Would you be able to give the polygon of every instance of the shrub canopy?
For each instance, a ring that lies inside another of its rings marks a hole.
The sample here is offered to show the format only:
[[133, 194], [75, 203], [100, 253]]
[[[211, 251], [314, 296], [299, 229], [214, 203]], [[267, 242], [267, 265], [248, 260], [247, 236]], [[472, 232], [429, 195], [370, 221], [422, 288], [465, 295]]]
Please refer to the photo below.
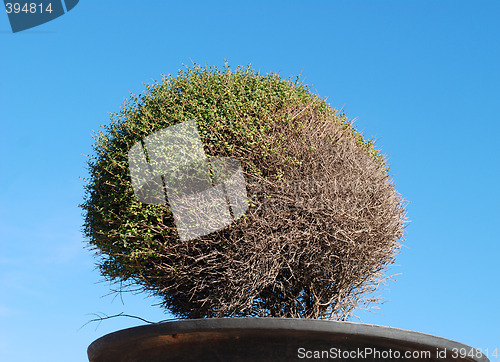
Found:
[[[88, 242], [98, 255], [98, 264], [103, 277], [120, 284], [123, 290], [141, 290], [160, 297], [163, 306], [180, 318], [240, 316], [261, 316], [347, 319], [357, 306], [366, 305], [378, 299], [370, 293], [386, 280], [385, 269], [394, 261], [404, 229], [405, 209], [401, 198], [393, 187], [384, 158], [374, 147], [374, 142], [365, 140], [343, 113], [335, 110], [298, 81], [285, 80], [276, 74], [261, 75], [250, 67], [233, 70], [226, 65], [223, 69], [195, 66], [180, 71], [177, 77], [165, 76], [161, 81], [147, 85], [144, 95], [131, 96], [119, 112], [111, 115], [111, 123], [96, 135], [93, 154], [88, 163], [90, 173], [82, 206], [85, 218], [83, 230]], [[187, 120], [196, 120], [207, 157], [231, 157], [240, 161], [246, 182], [249, 207], [245, 215], [222, 230], [189, 241], [180, 241], [169, 205], [142, 204], [134, 195], [128, 164], [128, 151], [133, 145], [154, 132]]]

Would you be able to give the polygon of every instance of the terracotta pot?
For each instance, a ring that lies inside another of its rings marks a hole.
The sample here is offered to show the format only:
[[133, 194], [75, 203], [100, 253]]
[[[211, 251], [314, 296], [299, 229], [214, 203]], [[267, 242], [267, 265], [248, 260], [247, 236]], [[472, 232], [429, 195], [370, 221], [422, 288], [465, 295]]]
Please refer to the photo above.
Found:
[[270, 318], [231, 318], [229, 319], [206, 319], [177, 321], [141, 326], [118, 331], [104, 336], [93, 342], [88, 349], [88, 357], [91, 362], [154, 362], [180, 361], [319, 361], [324, 360], [335, 361], [430, 361], [489, 361], [486, 357], [471, 347], [454, 341], [426, 334], [395, 328], [355, 323], [318, 320]]

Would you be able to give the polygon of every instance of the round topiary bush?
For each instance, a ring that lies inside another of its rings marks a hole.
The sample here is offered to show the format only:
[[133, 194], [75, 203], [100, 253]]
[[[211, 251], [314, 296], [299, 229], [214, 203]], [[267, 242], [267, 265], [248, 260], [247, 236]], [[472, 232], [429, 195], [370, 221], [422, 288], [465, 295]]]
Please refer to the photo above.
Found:
[[[120, 284], [122, 290], [140, 290], [161, 297], [162, 305], [181, 318], [240, 316], [261, 316], [347, 319], [357, 307], [377, 300], [372, 293], [386, 278], [385, 269], [394, 261], [404, 229], [405, 211], [402, 199], [394, 189], [383, 156], [374, 147], [374, 142], [365, 140], [344, 114], [333, 109], [298, 81], [283, 80], [276, 74], [261, 75], [249, 67], [232, 70], [226, 65], [224, 69], [195, 66], [179, 72], [178, 77], [166, 76], [160, 82], [147, 85], [145, 94], [131, 97], [119, 113], [113, 114], [111, 123], [96, 135], [95, 152], [88, 164], [90, 173], [82, 206], [85, 215], [84, 234], [99, 257], [99, 267], [103, 277]], [[141, 203], [133, 193], [128, 154], [131, 147], [153, 133], [188, 120], [195, 120], [207, 157], [230, 157], [240, 162], [246, 185], [248, 208], [244, 215], [225, 228], [188, 241], [182, 241], [177, 231], [171, 207], [168, 203], [156, 205]]]

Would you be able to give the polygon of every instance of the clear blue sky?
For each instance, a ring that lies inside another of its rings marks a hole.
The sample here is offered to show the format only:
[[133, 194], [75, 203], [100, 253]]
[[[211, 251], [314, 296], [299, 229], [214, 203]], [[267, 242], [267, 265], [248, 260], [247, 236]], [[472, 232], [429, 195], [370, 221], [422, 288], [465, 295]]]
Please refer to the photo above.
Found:
[[12, 34], [6, 13], [0, 13], [0, 361], [84, 362], [87, 347], [94, 339], [115, 330], [141, 324], [135, 320], [122, 318], [82, 327], [97, 312], [112, 314], [124, 312], [155, 321], [171, 317], [154, 305], [158, 300], [139, 295], [108, 296], [109, 285], [102, 282], [80, 232], [83, 219], [78, 204], [82, 202], [86, 155], [91, 152], [92, 132], [109, 122], [108, 112], [118, 111], [130, 92], [141, 93], [144, 83], [178, 71], [184, 64], [196, 63], [222, 66], [225, 57], [233, 67], [250, 63], [262, 72], [276, 71], [285, 77], [299, 74], [336, 108], [343, 108], [365, 135], [377, 137], [379, 146], [388, 156], [396, 187], [409, 203], [408, 215], [411, 220], [401, 252], [391, 272], [401, 274], [381, 292], [386, 301], [375, 314], [359, 311], [362, 322], [409, 329], [441, 336], [484, 349], [500, 348], [499, 218], [500, 48], [500, 1], [324, 1], [184, 2], [154, 1], [82, 0], [71, 12], [39, 27]]

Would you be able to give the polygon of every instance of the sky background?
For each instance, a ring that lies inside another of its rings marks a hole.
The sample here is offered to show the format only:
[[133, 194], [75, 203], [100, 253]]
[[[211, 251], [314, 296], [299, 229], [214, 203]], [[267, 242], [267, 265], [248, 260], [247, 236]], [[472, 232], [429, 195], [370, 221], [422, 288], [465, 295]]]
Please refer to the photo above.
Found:
[[500, 352], [499, 216], [500, 46], [500, 1], [233, 1], [189, 2], [113, 0], [82, 0], [71, 12], [39, 27], [12, 34], [6, 13], [0, 14], [0, 361], [85, 362], [87, 345], [102, 335], [142, 323], [133, 319], [121, 318], [83, 325], [93, 318], [92, 313], [116, 314], [123, 312], [156, 321], [172, 317], [154, 305], [159, 300], [142, 295], [109, 296], [110, 286], [99, 276], [91, 250], [86, 249], [81, 230], [83, 219], [79, 205], [83, 199], [83, 179], [87, 176], [85, 155], [92, 153], [92, 134], [109, 121], [109, 112], [117, 112], [131, 93], [142, 93], [145, 83], [160, 79], [162, 74], [177, 74], [179, 68], [193, 63], [223, 66], [225, 58], [232, 67], [250, 64], [263, 73], [278, 72], [285, 78], [301, 73], [303, 80], [337, 109], [343, 108], [365, 136], [374, 137], [388, 160], [397, 189], [408, 202], [409, 223], [400, 255], [390, 273], [401, 273], [380, 292], [387, 301], [375, 313], [357, 312], [362, 322], [414, 330], [455, 340], [485, 350]]

